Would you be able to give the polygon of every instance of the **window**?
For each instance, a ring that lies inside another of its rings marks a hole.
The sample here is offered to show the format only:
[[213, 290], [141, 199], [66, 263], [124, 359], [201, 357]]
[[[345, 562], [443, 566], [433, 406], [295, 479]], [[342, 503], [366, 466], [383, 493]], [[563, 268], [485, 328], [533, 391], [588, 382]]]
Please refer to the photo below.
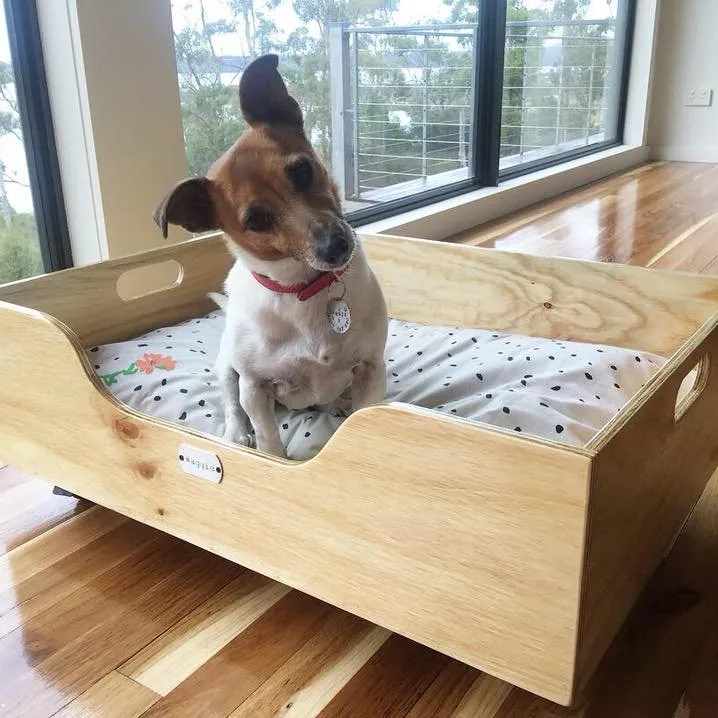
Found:
[[0, 8], [0, 284], [71, 265], [68, 235], [55, 152], [35, 4], [29, 0], [7, 0]]
[[305, 112], [307, 133], [339, 183], [346, 211], [356, 225], [478, 187], [496, 185], [501, 179], [621, 143], [633, 0], [410, 0], [321, 2], [312, 0], [173, 0], [173, 21], [186, 150], [190, 173], [201, 174], [236, 138], [244, 126], [236, 99], [238, 80], [250, 59], [268, 51], [279, 54], [282, 74]]
[[545, 2], [510, 3], [506, 29], [500, 152], [500, 170], [502, 175], [515, 174], [514, 167], [520, 172], [603, 146], [621, 142], [624, 67], [627, 63], [626, 43], [629, 18], [629, 3], [618, 0], [571, 0], [567, 2], [556, 2], [550, 13], [545, 13]]

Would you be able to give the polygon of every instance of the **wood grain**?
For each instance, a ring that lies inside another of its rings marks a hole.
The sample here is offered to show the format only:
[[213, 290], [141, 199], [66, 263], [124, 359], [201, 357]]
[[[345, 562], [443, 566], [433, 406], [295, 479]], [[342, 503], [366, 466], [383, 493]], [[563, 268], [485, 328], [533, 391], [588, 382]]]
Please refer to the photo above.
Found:
[[[384, 629], [374, 626], [367, 626], [353, 642], [342, 634], [343, 649], [330, 664], [321, 664], [313, 669], [315, 673], [310, 680], [299, 688], [285, 701], [280, 713], [285, 718], [300, 718], [317, 715], [386, 641], [391, 634]], [[232, 718], [245, 709], [244, 703], [232, 714]], [[265, 702], [271, 695], [265, 690], [266, 682], [260, 690], [265, 694]], [[279, 687], [277, 692], [283, 692], [283, 687]], [[294, 680], [293, 674], [288, 680]], [[250, 701], [254, 698], [254, 693]]]
[[503, 252], [477, 247], [426, 242], [394, 237], [365, 237], [368, 256], [386, 294], [390, 316], [430, 324], [488, 328], [506, 332], [628, 347], [667, 355], [675, 351], [714, 315], [718, 300], [718, 282], [712, 277], [687, 276], [677, 272], [648, 271], [642, 268], [552, 258], [514, 252]]
[[113, 670], [54, 715], [54, 718], [138, 718], [158, 700], [160, 696], [119, 673]]
[[[44, 482], [28, 477], [6, 466], [2, 471], [0, 478], [0, 504], [4, 508], [0, 517], [0, 555], [62, 523], [67, 519], [79, 514], [91, 507], [89, 503], [66, 497], [57, 497], [52, 494], [52, 487]], [[31, 488], [24, 491], [22, 499], [17, 506], [17, 495], [12, 495], [14, 490], [22, 487]], [[13, 472], [24, 478], [14, 487], [10, 487]]]
[[[575, 686], [585, 683], [655, 565], [655, 553], [663, 551], [691, 505], [680, 501], [666, 519], [653, 554], [638, 554], [635, 575], [615, 587], [621, 598], [610, 617], [586, 608], [582, 614], [584, 642], [577, 680], [575, 656], [589, 477], [593, 470], [590, 455], [398, 406], [373, 408], [349, 418], [316, 461], [298, 467], [196, 437], [198, 444], [220, 453], [228, 475], [219, 488], [190, 482], [176, 469], [174, 455], [179, 429], [120, 408], [92, 376], [75, 335], [57, 322], [6, 305], [3, 321], [53, 359], [54, 375], [65, 377], [52, 395], [37, 396], [35, 405], [9, 391], [10, 412], [3, 425], [14, 461], [65, 483], [65, 488], [181, 536], [256, 570], [539, 693], [567, 703]], [[415, 292], [406, 293], [405, 286], [426, 286], [437, 265], [446, 268], [451, 292], [490, 285], [494, 295], [511, 297], [515, 307], [522, 295], [548, 313], [561, 306], [571, 310], [571, 333], [584, 324], [590, 295], [593, 331], [635, 341], [645, 329], [644, 348], [673, 350], [677, 340], [686, 341], [715, 314], [718, 283], [714, 280], [560, 261], [389, 238], [371, 238], [368, 243], [380, 276], [383, 271], [397, 302], [416, 304]], [[60, 397], [70, 387], [86, 396], [75, 408], [70, 422], [86, 440], [84, 427], [93, 426], [102, 465], [113, 466], [112, 480], [96, 481], [95, 469], [73, 460], [67, 411], [57, 421], [65, 430], [47, 434], [46, 418], [74, 401]], [[241, 520], [241, 543], [234, 542], [231, 531], [217, 537], [214, 529], [217, 512], [228, 505]], [[399, 451], [411, 446], [411, 466], [402, 467], [390, 490], [380, 476]], [[47, 461], [29, 430], [32, 416], [43, 416], [42, 446], [64, 455], [65, 465]], [[696, 454], [705, 467], [687, 496], [698, 492], [715, 462], [711, 453]], [[648, 400], [669, 374], [672, 382], [679, 367], [672, 366], [644, 390], [637, 405]], [[457, 540], [438, 551], [440, 527], [455, 526]], [[432, 576], [431, 589], [418, 595], [411, 586], [429, 570]], [[405, 605], [393, 607], [384, 600], [386, 585], [393, 585]], [[447, 460], [433, 447], [450, 445], [454, 471], [442, 477]], [[548, 304], [529, 298], [534, 289], [540, 293], [555, 280]], [[365, 542], [375, 543], [382, 560], [367, 564]], [[560, 508], [561, 523], [550, 513], [536, 511], [537, 501]], [[671, 434], [687, 436], [692, 421], [683, 421]], [[546, 335], [557, 336], [562, 312], [556, 312], [559, 324], [546, 325]], [[345, 589], [360, 582], [364, 587], [360, 600]], [[516, 322], [531, 320], [536, 331], [536, 318], [517, 310]], [[370, 511], [374, 531], [356, 517]], [[432, 290], [440, 299], [443, 279], [433, 279]], [[495, 311], [499, 304], [480, 301], [481, 311]], [[619, 545], [624, 537], [615, 521], [613, 541]], [[672, 417], [672, 410], [660, 402], [661, 418]], [[647, 309], [649, 302], [660, 322], [660, 333]], [[438, 598], [448, 591], [454, 598], [449, 607]], [[714, 396], [707, 390], [698, 402], [703, 406]], [[417, 523], [415, 517], [429, 513], [433, 521]], [[643, 510], [637, 496], [629, 511]], [[547, 559], [547, 536], [555, 541]], [[290, 562], [284, 546], [294, 547]], [[377, 432], [388, 439], [377, 445]], [[302, 525], [320, 529], [307, 534]], [[453, 303], [470, 312], [472, 305]], [[551, 475], [551, 488], [541, 479]], [[465, 626], [474, 626], [470, 640]]]
[[89, 688], [95, 682], [94, 675], [107, 673], [166, 630], [231, 579], [237, 568], [214, 556], [193, 555], [192, 548], [165, 536], [154, 551], [141, 554], [138, 562], [133, 561], [101, 576], [85, 588], [75, 600], [51, 608], [23, 627], [0, 640], [0, 671], [4, 677], [0, 689], [0, 701], [11, 714], [31, 718], [52, 714]]
[[512, 688], [506, 683], [486, 674], [482, 674], [476, 677], [453, 714], [453, 718], [472, 718], [478, 715], [495, 715], [504, 703]]
[[[122, 258], [57, 272], [0, 286], [0, 301], [15, 303], [49, 314], [73, 328], [85, 347], [129, 338], [162, 325], [170, 325], [211, 310], [216, 306], [206, 295], [211, 291], [220, 291], [232, 260], [221, 237], [194, 239]], [[121, 298], [117, 289], [118, 282], [126, 273], [161, 265], [169, 260], [175, 260], [182, 269], [179, 283], [169, 288], [126, 301]]]
[[[302, 717], [317, 715], [377, 651], [388, 636], [388, 632], [377, 629], [356, 617], [338, 610], [331, 613], [319, 630], [232, 713], [230, 718], [251, 718], [274, 715]], [[329, 675], [321, 675], [329, 669]]]
[[119, 671], [158, 694], [166, 695], [284, 596], [290, 589], [251, 572], [244, 571], [234, 580], [121, 666]]
[[336, 718], [374, 716], [405, 716], [450, 661], [447, 657], [401, 637], [394, 635], [384, 644], [355, 676], [318, 715], [318, 718]]
[[[715, 280], [706, 277], [689, 282], [679, 275], [646, 273], [639, 269], [586, 262], [567, 262], [545, 257], [471, 249], [464, 246], [385, 236], [364, 236], [363, 241], [370, 260], [380, 279], [392, 317], [433, 324], [489, 328], [501, 331], [628, 346], [664, 354], [672, 352], [710, 316], [718, 296]], [[174, 323], [207, 311], [213, 306], [205, 295], [220, 288], [231, 262], [221, 236], [209, 236], [116, 260], [25, 280], [0, 287], [0, 299], [46, 312], [73, 329], [83, 346], [129, 338], [155, 327]], [[124, 272], [173, 260], [183, 267], [182, 279], [176, 286], [124, 302], [117, 293], [117, 280]]]
[[474, 683], [479, 673], [475, 669], [456, 661], [452, 661], [441, 670], [432, 683], [407, 713], [405, 718], [453, 718], [456, 710], [463, 702], [463, 698]]
[[[637, 232], [626, 238], [611, 236], [620, 225], [626, 223], [622, 217], [623, 213], [634, 227], [642, 216], [647, 205], [653, 206], [652, 200], [658, 195], [658, 207], [663, 206], [661, 201], [670, 190], [684, 183], [685, 179], [702, 170], [695, 165], [689, 170], [681, 165], [656, 162], [646, 164], [534, 205], [487, 223], [482, 223], [451, 238], [453, 242], [494, 247], [507, 250], [519, 249], [554, 256], [576, 256], [583, 259], [606, 260], [599, 240], [607, 242], [627, 240], [629, 248], [635, 242]], [[562, 246], [548, 240], [556, 235], [559, 227]], [[561, 249], [575, 250], [567, 255]], [[626, 261], [630, 255], [615, 261]]]
[[[262, 616], [147, 712], [147, 718], [182, 715], [224, 718], [249, 697], [310, 639], [336, 610], [305, 595], [293, 592], [278, 602]], [[262, 646], [263, 650], [258, 651], [256, 646]]]
[[53, 564], [70, 555], [94, 539], [107, 533], [127, 520], [125, 517], [100, 507], [94, 507], [67, 522], [56, 529], [45, 532], [35, 540], [27, 542], [0, 558], [0, 593], [11, 589], [15, 584], [19, 584]]
[[[70, 599], [77, 601], [78, 591], [124, 562], [134, 566], [134, 557], [150, 543], [158, 538], [158, 532], [143, 525], [126, 522], [97, 538], [88, 537], [87, 543], [24, 580], [20, 580], [11, 588], [0, 594], [0, 638], [24, 624], [28, 624], [51, 607]], [[10, 555], [10, 567], [14, 566], [15, 554]]]
[[[589, 526], [582, 607], [582, 620], [578, 655], [581, 690], [592, 673], [682, 526], [718, 464], [718, 443], [712, 431], [718, 398], [718, 329], [707, 327], [673, 357], [665, 369], [672, 373], [653, 377], [656, 383], [651, 394], [643, 398], [637, 397], [622, 411], [624, 415], [597, 437], [598, 451], [591, 491]], [[676, 400], [683, 377], [706, 355], [711, 359], [706, 384], [697, 399], [677, 423], [675, 419]], [[639, 457], [633, 449], [641, 445], [653, 447], [650, 453]], [[686, 450], [690, 446], [705, 447], [702, 451]]]
[[[630, 263], [645, 267], [649, 260], [717, 210], [718, 202], [717, 192], [718, 165], [656, 162], [625, 172], [487, 224], [475, 228], [453, 238], [459, 242], [505, 250], [526, 252], [548, 256], [571, 257], [615, 263]], [[687, 271], [703, 271], [706, 265], [700, 252], [694, 258], [691, 253], [692, 239], [683, 245], [681, 265], [674, 267]]]

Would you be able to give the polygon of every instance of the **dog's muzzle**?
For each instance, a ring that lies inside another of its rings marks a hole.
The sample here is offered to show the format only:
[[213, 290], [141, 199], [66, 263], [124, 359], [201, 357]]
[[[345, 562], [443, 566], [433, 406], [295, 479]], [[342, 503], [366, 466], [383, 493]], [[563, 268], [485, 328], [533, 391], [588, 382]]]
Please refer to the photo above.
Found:
[[354, 251], [355, 247], [354, 233], [350, 226], [344, 221], [339, 221], [320, 234], [315, 235], [316, 256], [319, 261], [330, 267], [340, 267], [347, 263]]

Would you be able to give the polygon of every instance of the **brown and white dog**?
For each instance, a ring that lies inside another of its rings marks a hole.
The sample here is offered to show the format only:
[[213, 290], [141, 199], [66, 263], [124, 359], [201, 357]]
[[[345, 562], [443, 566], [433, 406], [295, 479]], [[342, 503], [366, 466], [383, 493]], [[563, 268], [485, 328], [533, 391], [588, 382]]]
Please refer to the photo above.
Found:
[[168, 223], [180, 225], [193, 232], [223, 229], [236, 261], [225, 282], [226, 297], [213, 295], [226, 309], [227, 319], [216, 366], [225, 406], [225, 439], [249, 446], [251, 420], [258, 450], [283, 456], [285, 452], [274, 417], [275, 400], [295, 411], [322, 404], [340, 415], [384, 400], [386, 385], [384, 354], [387, 332], [387, 312], [382, 292], [351, 227], [342, 218], [338, 190], [305, 136], [300, 106], [289, 94], [277, 69], [278, 57], [269, 54], [251, 62], [242, 75], [239, 90], [240, 106], [249, 128], [204, 176], [187, 179], [175, 186], [155, 211], [155, 220], [166, 238]]

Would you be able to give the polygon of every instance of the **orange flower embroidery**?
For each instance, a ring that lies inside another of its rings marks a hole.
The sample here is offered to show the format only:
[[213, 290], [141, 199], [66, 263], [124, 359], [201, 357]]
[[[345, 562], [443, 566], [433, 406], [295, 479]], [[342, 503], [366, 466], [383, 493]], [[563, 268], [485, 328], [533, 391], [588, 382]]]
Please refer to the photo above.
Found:
[[176, 360], [170, 356], [147, 352], [142, 358], [136, 360], [135, 364], [140, 371], [146, 374], [151, 374], [155, 368], [162, 369], [169, 371], [173, 370], [176, 366]]

